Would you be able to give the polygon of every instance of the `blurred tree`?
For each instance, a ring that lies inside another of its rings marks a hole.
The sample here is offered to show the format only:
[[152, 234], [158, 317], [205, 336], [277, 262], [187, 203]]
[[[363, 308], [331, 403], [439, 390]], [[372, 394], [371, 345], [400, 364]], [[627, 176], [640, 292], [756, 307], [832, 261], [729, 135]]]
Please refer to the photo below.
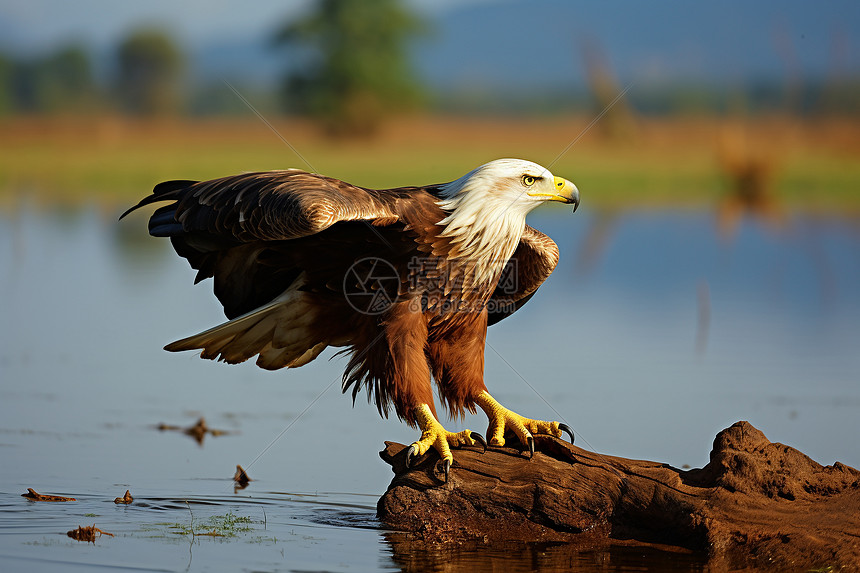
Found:
[[425, 30], [423, 24], [396, 0], [319, 0], [308, 14], [283, 26], [274, 37], [274, 45], [299, 47], [308, 56], [304, 66], [287, 74], [284, 86], [284, 96], [287, 109], [315, 117], [334, 135], [367, 135], [374, 131], [388, 113], [416, 106], [420, 100], [420, 91], [410, 68], [405, 49], [406, 40]]
[[118, 47], [116, 56], [117, 60], [116, 94], [123, 110], [132, 114], [151, 115], [174, 113], [180, 109], [180, 82], [184, 59], [180, 49], [166, 32], [152, 28], [143, 28], [134, 31], [122, 41]]
[[80, 111], [93, 106], [97, 96], [97, 88], [92, 74], [89, 55], [84, 47], [77, 45], [70, 45], [41, 58], [22, 60], [14, 60], [0, 57], [0, 111], [34, 113]]
[[12, 85], [12, 77], [13, 65], [10, 59], [4, 54], [0, 52], [0, 116], [13, 112]]
[[61, 49], [40, 62], [36, 71], [36, 89], [39, 109], [47, 112], [68, 111], [81, 111], [91, 107], [95, 101], [97, 91], [93, 77], [89, 55], [83, 47], [78, 45], [72, 45]]
[[35, 61], [14, 60], [10, 62], [9, 75], [9, 96], [11, 104], [15, 112], [33, 113], [39, 111], [40, 104], [38, 90], [39, 63]]

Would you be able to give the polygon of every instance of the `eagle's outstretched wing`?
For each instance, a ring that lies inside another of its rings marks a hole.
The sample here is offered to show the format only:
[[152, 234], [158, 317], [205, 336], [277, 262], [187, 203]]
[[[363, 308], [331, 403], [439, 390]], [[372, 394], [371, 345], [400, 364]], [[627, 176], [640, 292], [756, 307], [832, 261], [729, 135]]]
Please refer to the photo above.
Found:
[[124, 213], [121, 218], [144, 205], [164, 201], [175, 201], [156, 210], [149, 222], [149, 230], [152, 235], [171, 237], [181, 233], [206, 232], [210, 234], [234, 238], [237, 242], [250, 242], [256, 240], [285, 240], [298, 238], [317, 233], [340, 221], [365, 220], [396, 220], [395, 204], [397, 196], [355, 186], [333, 178], [294, 169], [288, 170], [248, 173], [201, 182], [180, 180], [161, 183], [155, 187], [152, 194]]
[[300, 365], [315, 358], [327, 345], [341, 346], [351, 343], [349, 326], [331, 314], [346, 302], [343, 295], [344, 272], [360, 257], [374, 256], [391, 261], [415, 251], [416, 245], [400, 215], [418, 208], [434, 206], [432, 197], [421, 188], [405, 188], [383, 191], [364, 189], [335, 179], [296, 170], [244, 174], [205, 182], [171, 181], [157, 185], [152, 194], [124, 214], [151, 203], [171, 201], [154, 212], [149, 221], [150, 235], [169, 237], [176, 251], [198, 271], [195, 282], [214, 276], [214, 292], [231, 321], [167, 346], [168, 350], [202, 349], [202, 356], [238, 363], [259, 353], [258, 365], [269, 369]]
[[551, 274], [559, 261], [559, 251], [557, 245], [551, 238], [526, 224], [524, 233], [499, 282], [488, 304], [488, 325], [492, 325], [511, 315], [524, 305], [535, 293], [540, 286]]
[[[228, 318], [234, 318], [268, 303], [288, 288], [302, 267], [302, 258], [315, 257], [315, 266], [324, 267], [326, 258], [337, 255], [332, 250], [347, 244], [366, 241], [391, 249], [402, 250], [404, 238], [383, 228], [399, 222], [398, 202], [415, 190], [407, 188], [382, 192], [354, 186], [339, 180], [298, 170], [286, 170], [243, 174], [203, 182], [185, 181], [169, 181], [157, 185], [152, 194], [124, 213], [122, 217], [144, 205], [165, 201], [172, 202], [158, 208], [149, 219], [150, 235], [170, 238], [175, 250], [198, 271], [195, 283], [214, 276], [214, 290]], [[410, 203], [416, 202], [415, 196], [410, 196]]]

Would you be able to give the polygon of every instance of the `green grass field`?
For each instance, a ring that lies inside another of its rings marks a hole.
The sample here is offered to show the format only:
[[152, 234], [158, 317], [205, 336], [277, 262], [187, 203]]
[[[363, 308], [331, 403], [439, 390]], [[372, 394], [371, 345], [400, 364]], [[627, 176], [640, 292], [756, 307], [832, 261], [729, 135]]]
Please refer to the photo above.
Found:
[[626, 130], [624, 136], [609, 137], [597, 126], [583, 135], [562, 157], [557, 156], [582, 133], [590, 118], [493, 119], [413, 118], [390, 124], [377, 137], [367, 140], [330, 140], [305, 122], [287, 119], [272, 121], [278, 132], [302, 157], [257, 118], [226, 120], [132, 120], [114, 117], [86, 118], [12, 118], [0, 123], [0, 204], [73, 204], [92, 200], [107, 205], [126, 204], [148, 193], [155, 183], [168, 179], [207, 179], [240, 172], [295, 167], [309, 169], [368, 187], [384, 187], [448, 181], [487, 161], [500, 157], [521, 157], [548, 165], [558, 158], [550, 170], [574, 181], [581, 189], [584, 204], [592, 208], [707, 208], [738, 192], [740, 176], [748, 168], [759, 173], [759, 193], [788, 210], [860, 214], [860, 125], [846, 120], [804, 123], [782, 119], [735, 120], [703, 119], [640, 120]]

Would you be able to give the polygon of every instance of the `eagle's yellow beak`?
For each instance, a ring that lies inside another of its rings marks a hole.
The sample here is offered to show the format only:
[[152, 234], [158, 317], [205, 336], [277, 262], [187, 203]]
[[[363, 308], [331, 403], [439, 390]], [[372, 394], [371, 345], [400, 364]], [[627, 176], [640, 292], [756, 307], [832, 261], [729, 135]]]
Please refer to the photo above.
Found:
[[548, 200], [561, 202], [574, 205], [574, 213], [580, 204], [580, 196], [578, 188], [570, 181], [560, 177], [554, 176], [555, 194], [549, 197]]

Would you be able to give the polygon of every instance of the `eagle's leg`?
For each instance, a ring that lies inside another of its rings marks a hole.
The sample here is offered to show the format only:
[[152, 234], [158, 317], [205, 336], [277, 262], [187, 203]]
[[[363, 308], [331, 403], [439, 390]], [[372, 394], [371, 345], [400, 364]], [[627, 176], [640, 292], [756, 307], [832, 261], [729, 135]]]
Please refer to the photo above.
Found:
[[407, 452], [407, 467], [415, 457], [422, 456], [432, 447], [439, 453], [446, 480], [453, 461], [451, 447], [481, 443], [485, 445], [483, 438], [467, 430], [457, 433], [448, 432], [438, 420], [433, 403], [430, 366], [425, 349], [428, 345], [428, 335], [427, 320], [421, 312], [414, 311], [415, 305], [405, 300], [392, 308], [385, 320], [387, 344], [391, 362], [400, 366], [394, 369], [389, 392], [399, 416], [412, 426], [418, 426], [421, 431], [421, 437], [412, 444]]
[[506, 430], [513, 432], [523, 444], [528, 446], [531, 453], [535, 452], [533, 435], [548, 435], [561, 438], [565, 431], [573, 443], [573, 433], [567, 425], [556, 422], [543, 421], [526, 418], [504, 407], [489, 394], [486, 390], [482, 390], [475, 398], [475, 403], [485, 412], [489, 419], [489, 425], [487, 433], [487, 438], [490, 445], [497, 446], [505, 446], [505, 440], [504, 435]]
[[422, 432], [420, 439], [412, 444], [407, 453], [407, 467], [413, 459], [426, 453], [430, 447], [436, 448], [441, 458], [443, 470], [447, 479], [453, 458], [450, 448], [464, 445], [472, 446], [479, 442], [485, 447], [486, 443], [480, 435], [473, 433], [468, 429], [455, 433], [447, 431], [436, 418], [429, 404], [419, 404], [413, 411], [417, 423]]

